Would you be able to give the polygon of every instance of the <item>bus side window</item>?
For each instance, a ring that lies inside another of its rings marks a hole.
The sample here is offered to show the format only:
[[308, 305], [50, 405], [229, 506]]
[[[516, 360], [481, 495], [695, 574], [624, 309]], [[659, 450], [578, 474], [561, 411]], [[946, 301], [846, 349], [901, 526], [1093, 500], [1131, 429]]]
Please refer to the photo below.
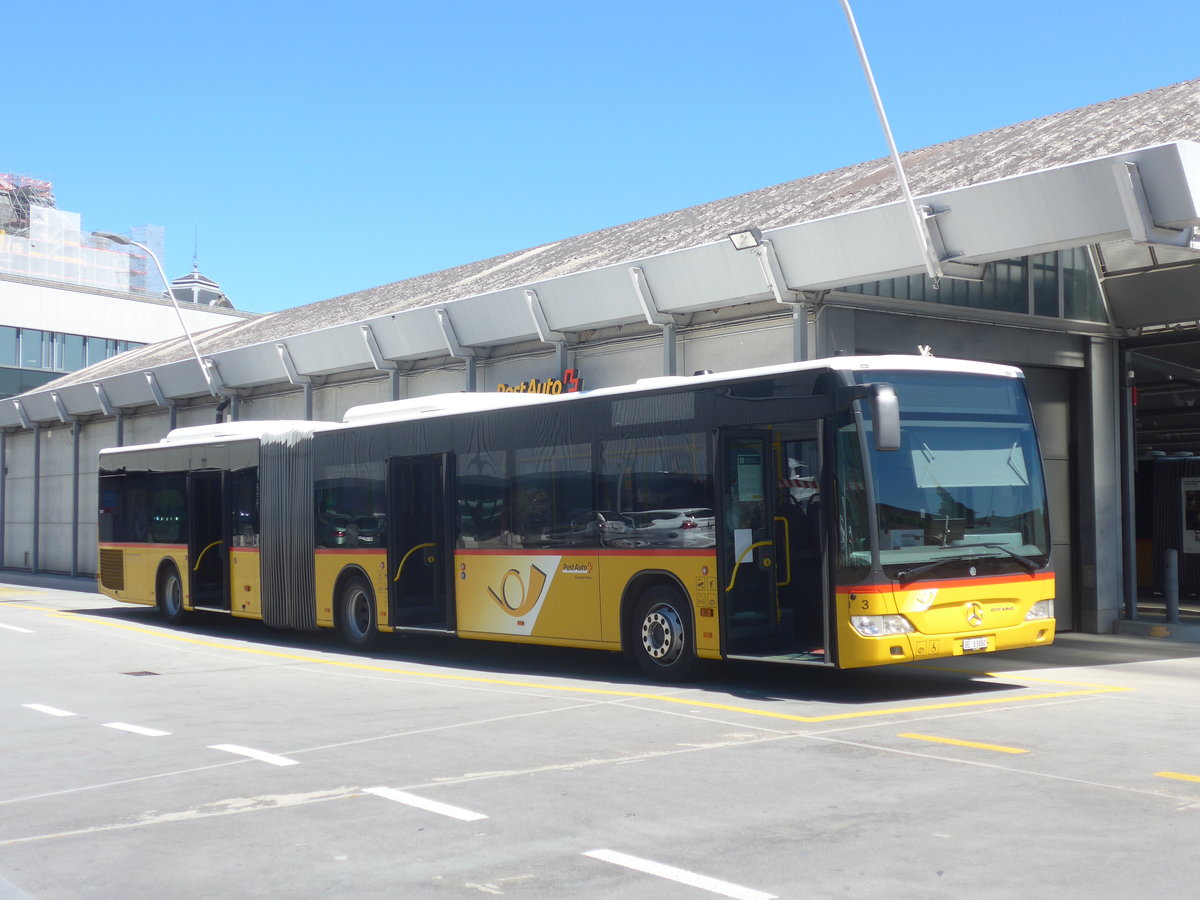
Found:
[[509, 528], [509, 513], [506, 495], [506, 454], [502, 450], [460, 454], [456, 468], [456, 502], [460, 548], [497, 548], [502, 547]]
[[129, 474], [124, 480], [119, 521], [118, 540], [131, 543], [147, 543], [150, 539], [150, 502], [147, 477], [143, 474]]
[[258, 471], [256, 467], [235, 473], [231, 496], [231, 528], [234, 546], [257, 546], [257, 538], [259, 531]]
[[178, 473], [153, 474], [150, 478], [149, 492], [150, 524], [150, 539], [157, 543], [183, 543], [186, 503], [186, 475]]
[[581, 514], [593, 507], [593, 480], [591, 472], [591, 444], [580, 443], [551, 447], [524, 448], [514, 451], [510, 509], [512, 540], [525, 547], [555, 546], [588, 540], [588, 536], [574, 533], [573, 523], [577, 524]]

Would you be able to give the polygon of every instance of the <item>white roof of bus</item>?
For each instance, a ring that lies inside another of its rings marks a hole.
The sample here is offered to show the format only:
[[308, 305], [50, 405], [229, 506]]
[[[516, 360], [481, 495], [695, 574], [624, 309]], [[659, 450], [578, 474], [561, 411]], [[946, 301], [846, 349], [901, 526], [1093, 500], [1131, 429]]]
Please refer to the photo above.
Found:
[[166, 445], [186, 444], [190, 445], [213, 444], [244, 440], [260, 440], [264, 437], [297, 431], [310, 433], [338, 428], [337, 423], [301, 420], [246, 420], [205, 425], [180, 427], [172, 430], [156, 443], [105, 448], [100, 451], [101, 455], [162, 448]]
[[830, 357], [812, 361], [683, 376], [663, 376], [639, 379], [635, 384], [596, 389], [586, 393], [592, 396], [621, 394], [656, 388], [719, 382], [740, 378], [773, 375], [815, 369], [828, 369], [838, 371], [870, 371], [875, 370], [932, 371], [1023, 378], [1022, 370], [1013, 366], [945, 358], [894, 354], [896, 355]]
[[686, 376], [664, 376], [640, 379], [636, 383], [558, 395], [510, 392], [448, 393], [351, 407], [345, 414], [342, 423], [298, 420], [253, 420], [176, 428], [158, 443], [105, 449], [102, 454], [115, 453], [161, 447], [165, 444], [196, 444], [261, 438], [293, 431], [310, 433], [366, 424], [397, 422], [464, 413], [497, 410], [570, 400], [588, 396], [609, 396], [634, 393], [660, 388], [717, 383], [734, 379], [817, 369], [841, 371], [929, 371], [1022, 378], [1022, 371], [1014, 366], [912, 355], [882, 355], [878, 356], [836, 357], [804, 362]]
[[431, 395], [394, 401], [360, 405], [349, 409], [343, 416], [343, 423], [356, 425], [383, 422], [393, 422], [468, 412], [487, 411], [536, 404], [554, 399], [555, 395], [537, 393], [507, 392], [462, 392]]
[[894, 354], [890, 355], [825, 358], [806, 362], [794, 362], [770, 366], [683, 376], [661, 376], [638, 379], [635, 383], [595, 389], [580, 393], [548, 394], [507, 392], [483, 393], [449, 393], [353, 407], [346, 412], [342, 422], [348, 425], [402, 421], [467, 412], [489, 411], [550, 402], [566, 402], [580, 397], [622, 395], [660, 388], [717, 383], [739, 378], [763, 376], [815, 369], [828, 369], [838, 371], [868, 371], [877, 370], [932, 371], [1023, 378], [1021, 370], [1014, 366], [926, 356]]

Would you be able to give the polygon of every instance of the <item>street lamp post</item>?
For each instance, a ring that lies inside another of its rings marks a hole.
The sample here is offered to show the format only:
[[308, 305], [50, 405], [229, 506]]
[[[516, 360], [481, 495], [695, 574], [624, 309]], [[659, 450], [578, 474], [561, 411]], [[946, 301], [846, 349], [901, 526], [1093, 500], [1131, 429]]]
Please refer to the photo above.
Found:
[[211, 395], [216, 397], [217, 393], [213, 386], [211, 375], [207, 366], [200, 355], [197, 346], [185, 321], [159, 258], [148, 246], [120, 235], [102, 232], [92, 232], [93, 236], [121, 245], [127, 245], [136, 247], [143, 251], [153, 261], [166, 288], [179, 320], [182, 329], [190, 345], [199, 366], [206, 385]]

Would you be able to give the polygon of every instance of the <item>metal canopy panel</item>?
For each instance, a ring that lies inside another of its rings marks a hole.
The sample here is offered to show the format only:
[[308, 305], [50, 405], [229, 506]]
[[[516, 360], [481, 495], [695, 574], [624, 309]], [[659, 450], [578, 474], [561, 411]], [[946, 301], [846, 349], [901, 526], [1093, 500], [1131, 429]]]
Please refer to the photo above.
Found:
[[548, 324], [554, 330], [575, 332], [646, 320], [639, 302], [628, 269], [637, 262], [631, 262], [547, 281], [531, 286], [536, 290], [544, 308]]
[[[131, 407], [153, 403], [154, 399], [143, 372], [139, 371], [109, 377], [101, 380], [109, 401], [113, 407]], [[100, 402], [96, 399], [93, 403], [93, 411], [100, 411]]]
[[[353, 324], [289, 337], [279, 343], [285, 343], [297, 372], [302, 376], [323, 375], [371, 367], [372, 361], [358, 325]], [[283, 364], [276, 349], [275, 354], [275, 368], [286, 378]]]
[[1104, 289], [1115, 325], [1126, 328], [1200, 321], [1200, 263], [1191, 265], [1154, 269], [1137, 274], [1105, 279]]
[[[917, 198], [917, 202], [942, 212], [937, 218], [946, 247], [956, 261], [983, 262], [1108, 241], [1130, 236], [1130, 225], [1117, 185], [1119, 171], [1126, 161], [1136, 162], [1156, 224], [1177, 229], [1200, 224], [1200, 144], [1180, 142]], [[764, 233], [775, 244], [789, 288], [810, 290], [829, 289], [922, 272], [921, 246], [900, 202], [805, 223]]]
[[198, 361], [193, 357], [188, 359], [161, 365], [145, 370], [141, 373], [142, 403], [155, 402], [153, 393], [145, 379], [144, 371], [152, 371], [165, 398], [178, 398], [191, 396], [206, 395], [210, 392]]
[[97, 394], [91, 384], [67, 386], [58, 392], [63, 403], [68, 412], [73, 415], [90, 415], [98, 405]]
[[643, 268], [659, 311], [673, 313], [686, 313], [729, 306], [739, 302], [756, 302], [769, 293], [767, 282], [756, 257], [751, 253], [736, 250], [727, 240], [718, 243], [648, 258], [637, 264]]
[[462, 346], [483, 346], [513, 343], [537, 339], [536, 329], [524, 295], [524, 287], [489, 294], [464, 298], [448, 305], [457, 337]]
[[413, 360], [447, 354], [447, 343], [433, 306], [426, 306], [372, 320], [374, 332], [384, 358]]
[[216, 364], [222, 380], [226, 385], [246, 388], [286, 381], [284, 369], [274, 344], [262, 344], [217, 354], [211, 357]]

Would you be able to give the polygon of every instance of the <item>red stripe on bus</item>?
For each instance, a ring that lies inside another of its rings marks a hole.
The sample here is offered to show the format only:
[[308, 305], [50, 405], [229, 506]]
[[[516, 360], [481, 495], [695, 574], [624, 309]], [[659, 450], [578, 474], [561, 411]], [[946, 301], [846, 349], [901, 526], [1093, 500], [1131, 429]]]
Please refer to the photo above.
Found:
[[1029, 582], [1053, 581], [1055, 577], [1053, 572], [1028, 575], [1007, 575], [980, 577], [965, 576], [959, 579], [949, 580], [920, 580], [911, 582], [905, 586], [899, 586], [893, 583], [882, 583], [847, 586], [840, 585], [835, 588], [837, 594], [849, 594], [859, 592], [907, 591], [972, 586], [986, 586], [1000, 584], [1021, 584]]
[[103, 543], [99, 544], [100, 549], [122, 549], [139, 548], [187, 550], [187, 544], [151, 543], [132, 542], [120, 543]]
[[591, 547], [581, 548], [565, 548], [546, 548], [475, 549], [454, 549], [455, 555], [487, 556], [586, 556], [594, 555], [606, 556], [658, 556], [716, 557], [715, 549], [615, 549]]

